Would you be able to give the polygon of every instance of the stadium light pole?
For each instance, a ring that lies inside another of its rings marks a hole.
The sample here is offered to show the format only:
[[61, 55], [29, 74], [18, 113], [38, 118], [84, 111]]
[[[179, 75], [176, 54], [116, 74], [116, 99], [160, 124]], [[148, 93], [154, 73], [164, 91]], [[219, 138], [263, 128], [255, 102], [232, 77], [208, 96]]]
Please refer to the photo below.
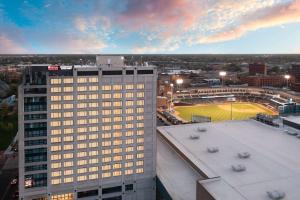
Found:
[[180, 78], [176, 80], [176, 84], [178, 85], [179, 92], [181, 88], [181, 86], [183, 83], [183, 79]]
[[287, 75], [284, 76], [284, 78], [286, 79], [287, 85], [287, 89], [289, 86], [289, 81], [291, 77], [291, 76], [287, 74]]
[[171, 90], [171, 99], [170, 100], [169, 111], [171, 111], [171, 108], [173, 100], [173, 90], [174, 84], [172, 83], [170, 84]]
[[225, 71], [220, 71], [219, 74], [220, 78], [221, 76], [222, 86], [224, 86], [224, 78], [227, 74], [227, 72]]

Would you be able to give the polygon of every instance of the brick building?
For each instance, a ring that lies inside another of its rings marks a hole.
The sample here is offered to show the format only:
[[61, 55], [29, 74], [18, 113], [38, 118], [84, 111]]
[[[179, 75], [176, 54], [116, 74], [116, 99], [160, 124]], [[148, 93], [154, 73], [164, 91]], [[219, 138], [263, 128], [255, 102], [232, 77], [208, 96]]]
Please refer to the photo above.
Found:
[[267, 66], [265, 64], [259, 63], [252, 63], [254, 64], [249, 64], [249, 75], [253, 76], [259, 74], [263, 75], [267, 75]]

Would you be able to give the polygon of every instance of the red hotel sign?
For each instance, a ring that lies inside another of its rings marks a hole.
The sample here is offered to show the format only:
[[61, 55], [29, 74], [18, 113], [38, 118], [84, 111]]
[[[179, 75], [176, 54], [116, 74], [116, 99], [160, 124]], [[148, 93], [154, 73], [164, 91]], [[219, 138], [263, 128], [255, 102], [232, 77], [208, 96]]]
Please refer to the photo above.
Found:
[[56, 65], [51, 65], [53, 66], [48, 66], [48, 71], [56, 71], [60, 70], [60, 66]]

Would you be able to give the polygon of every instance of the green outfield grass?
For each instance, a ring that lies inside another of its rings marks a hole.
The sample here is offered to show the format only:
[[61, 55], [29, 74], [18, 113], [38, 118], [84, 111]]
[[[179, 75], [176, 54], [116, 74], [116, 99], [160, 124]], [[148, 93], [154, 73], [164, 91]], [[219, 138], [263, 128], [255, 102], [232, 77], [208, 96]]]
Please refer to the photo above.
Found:
[[[191, 121], [192, 115], [199, 115], [204, 116], [211, 117], [212, 121], [221, 121], [230, 120], [231, 118], [231, 103], [226, 103], [222, 104], [202, 104], [191, 106], [178, 106], [174, 108], [175, 110], [176, 115], [177, 115], [181, 118], [187, 121]], [[257, 113], [264, 113], [272, 115], [276, 113], [260, 104], [252, 103], [232, 103], [232, 116], [233, 120], [239, 120], [248, 119], [252, 117], [256, 116]]]

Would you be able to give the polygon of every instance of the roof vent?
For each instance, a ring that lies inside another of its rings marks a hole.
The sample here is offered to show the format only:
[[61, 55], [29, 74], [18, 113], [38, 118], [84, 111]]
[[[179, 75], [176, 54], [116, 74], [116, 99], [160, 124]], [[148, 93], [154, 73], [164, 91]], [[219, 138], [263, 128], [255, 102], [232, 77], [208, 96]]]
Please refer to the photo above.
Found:
[[241, 152], [243, 153], [238, 153], [238, 157], [241, 159], [246, 159], [250, 157], [252, 155], [250, 153], [246, 152]]
[[284, 192], [276, 190], [272, 191], [267, 191], [267, 194], [270, 199], [274, 200], [278, 200], [282, 199], [286, 196]]
[[214, 153], [219, 152], [219, 148], [217, 147], [210, 147], [206, 149], [208, 150], [207, 151], [210, 153]]
[[197, 135], [191, 135], [190, 138], [191, 140], [195, 140], [199, 139], [199, 136]]
[[200, 132], [206, 132], [208, 130], [206, 128], [198, 127], [197, 131], [198, 130]]
[[246, 171], [246, 167], [244, 165], [238, 164], [236, 165], [232, 165], [232, 170], [236, 172], [241, 172]]

